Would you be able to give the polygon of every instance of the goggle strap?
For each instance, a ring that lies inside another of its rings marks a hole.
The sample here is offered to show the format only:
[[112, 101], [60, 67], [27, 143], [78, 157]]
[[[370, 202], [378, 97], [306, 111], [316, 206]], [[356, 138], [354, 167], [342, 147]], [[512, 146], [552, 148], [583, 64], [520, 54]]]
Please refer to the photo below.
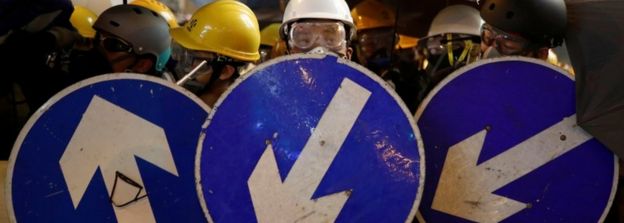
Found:
[[447, 38], [447, 44], [446, 42], [447, 48], [447, 53], [449, 62], [451, 66], [454, 66], [454, 60], [452, 44], [452, 34], [448, 33], [446, 34]]
[[464, 43], [465, 45], [463, 50], [457, 62], [459, 63], [465, 60], [467, 55], [468, 55], [469, 51], [472, 50], [473, 46], [473, 44], [471, 40], [465, 40]]

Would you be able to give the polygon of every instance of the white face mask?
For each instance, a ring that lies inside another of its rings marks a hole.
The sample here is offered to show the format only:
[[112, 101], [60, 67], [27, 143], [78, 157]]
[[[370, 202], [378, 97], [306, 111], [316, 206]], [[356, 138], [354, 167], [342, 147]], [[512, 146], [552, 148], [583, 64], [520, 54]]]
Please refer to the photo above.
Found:
[[482, 59], [486, 59], [493, 58], [503, 57], [505, 55], [502, 55], [495, 47], [489, 46], [481, 56]]
[[324, 47], [320, 46], [319, 46], [317, 47], [316, 47], [307, 52], [309, 54], [327, 54], [333, 52], [328, 49]]
[[322, 46], [318, 46], [306, 52], [306, 54], [317, 54], [326, 55], [328, 54], [333, 55], [337, 57], [345, 58], [346, 60], [346, 55], [338, 54], [337, 53], [337, 52], [332, 51]]

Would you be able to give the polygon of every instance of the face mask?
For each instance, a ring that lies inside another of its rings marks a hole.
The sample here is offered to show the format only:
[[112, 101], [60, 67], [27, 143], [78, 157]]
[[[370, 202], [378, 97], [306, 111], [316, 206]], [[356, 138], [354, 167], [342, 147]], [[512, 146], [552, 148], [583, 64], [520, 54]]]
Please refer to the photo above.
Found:
[[391, 59], [385, 49], [380, 49], [374, 53], [370, 59], [367, 59], [367, 61], [366, 65], [370, 70], [375, 72], [380, 71], [384, 69], [389, 69], [391, 64]]
[[341, 54], [337, 54], [337, 53], [326, 48], [321, 46], [317, 46], [319, 47], [316, 47], [311, 50], [306, 52], [306, 54], [317, 54], [326, 55], [328, 54], [336, 56], [343, 58], [347, 57]]

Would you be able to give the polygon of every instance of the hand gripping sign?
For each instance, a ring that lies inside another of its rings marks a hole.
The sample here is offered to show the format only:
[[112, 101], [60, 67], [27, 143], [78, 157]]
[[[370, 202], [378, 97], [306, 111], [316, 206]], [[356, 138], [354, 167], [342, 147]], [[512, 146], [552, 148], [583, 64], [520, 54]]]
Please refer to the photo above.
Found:
[[424, 165], [419, 134], [411, 116], [395, 94], [375, 75], [354, 63], [332, 56], [310, 55], [292, 55], [273, 60], [256, 68], [237, 82], [219, 101], [209, 119], [197, 157], [200, 198], [208, 217], [215, 222], [410, 222], [414, 217], [420, 198], [423, 181]]
[[19, 222], [206, 222], [196, 193], [193, 166], [200, 131], [210, 109], [190, 93], [173, 84], [157, 78], [135, 74], [113, 74], [95, 77], [70, 86], [53, 97], [31, 117], [17, 139], [9, 163], [7, 182], [7, 202], [11, 219]]
[[575, 108], [575, 84], [572, 77], [558, 68], [539, 60], [523, 58], [504, 58], [481, 61], [458, 70], [437, 86], [423, 103], [416, 114], [425, 145], [427, 161], [427, 179], [420, 209], [424, 221], [434, 222], [602, 222], [613, 198], [617, 176], [617, 164], [615, 156], [594, 138], [576, 125]]

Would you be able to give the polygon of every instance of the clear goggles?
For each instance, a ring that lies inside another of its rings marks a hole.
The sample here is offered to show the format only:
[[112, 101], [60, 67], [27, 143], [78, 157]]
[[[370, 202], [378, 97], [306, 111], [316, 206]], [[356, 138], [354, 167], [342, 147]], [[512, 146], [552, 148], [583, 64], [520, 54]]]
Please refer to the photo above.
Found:
[[493, 46], [494, 43], [496, 43], [496, 47], [499, 52], [504, 55], [519, 55], [526, 51], [530, 44], [529, 40], [521, 36], [505, 32], [486, 23], [484, 23], [481, 28], [481, 34], [482, 42], [487, 46]]
[[339, 50], [346, 47], [346, 31], [343, 23], [339, 22], [296, 22], [291, 25], [289, 33], [289, 45], [303, 50], [309, 50], [319, 46], [327, 48], [331, 50]]
[[198, 66], [204, 61], [208, 63], [205, 65], [200, 67], [196, 72], [198, 74], [206, 73], [212, 71], [212, 66], [209, 65], [217, 61], [218, 61], [220, 57], [217, 54], [205, 51], [191, 50], [183, 47], [178, 44], [172, 44], [172, 48], [171, 58], [177, 62], [175, 69], [176, 74], [179, 78], [185, 75]]
[[452, 65], [458, 64], [464, 61], [472, 62], [478, 55], [473, 54], [478, 54], [479, 50], [480, 37], [472, 35], [464, 34], [448, 33], [430, 37], [423, 39], [419, 42], [418, 49], [424, 57], [434, 57], [446, 55], [451, 66]]

